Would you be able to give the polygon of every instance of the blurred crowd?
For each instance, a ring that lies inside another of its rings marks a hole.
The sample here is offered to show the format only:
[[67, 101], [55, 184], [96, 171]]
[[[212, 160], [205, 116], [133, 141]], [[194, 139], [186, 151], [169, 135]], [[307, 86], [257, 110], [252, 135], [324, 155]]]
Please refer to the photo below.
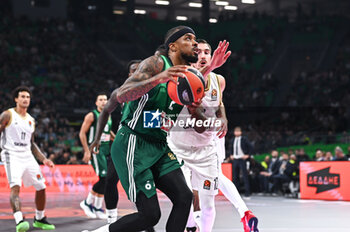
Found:
[[[348, 146], [346, 154], [341, 147], [337, 146], [333, 150], [325, 150], [317, 149], [315, 154], [307, 154], [303, 148], [293, 150], [283, 151], [272, 150], [270, 154], [265, 157], [263, 161], [259, 162], [255, 160], [253, 155], [246, 162], [249, 175], [249, 181], [252, 192], [257, 194], [279, 196], [284, 195], [290, 197], [297, 197], [299, 190], [299, 166], [300, 162], [307, 161], [350, 161], [350, 146]], [[225, 162], [236, 162], [232, 157], [228, 156]], [[244, 185], [238, 186], [243, 192]]]
[[[56, 163], [80, 163], [82, 155], [78, 135], [79, 125], [72, 122], [71, 115], [93, 107], [96, 94], [101, 91], [108, 93], [124, 81], [125, 71], [118, 68], [103, 52], [98, 43], [85, 34], [84, 30], [71, 20], [44, 19], [33, 21], [26, 18], [14, 18], [6, 11], [2, 11], [0, 32], [0, 111], [14, 106], [10, 91], [19, 85], [28, 85], [33, 92], [32, 105], [29, 112], [37, 119], [37, 137], [38, 143], [47, 156]], [[350, 52], [349, 35], [344, 38], [338, 53], [335, 68], [329, 71], [310, 73], [302, 72], [292, 81], [291, 92], [284, 104], [287, 108], [272, 107], [280, 81], [278, 77], [263, 71], [262, 66], [274, 52], [288, 19], [256, 14], [251, 17], [240, 15], [221, 18], [224, 23], [231, 23], [241, 28], [233, 32], [239, 33], [237, 41], [232, 42], [239, 44], [239, 49], [234, 50], [227, 64], [219, 70], [228, 80], [224, 97], [231, 127], [235, 122], [245, 126], [248, 136], [254, 145], [256, 153], [262, 153], [277, 147], [300, 144], [305, 145], [316, 143], [350, 142], [350, 135], [346, 130], [347, 126], [348, 106], [350, 102], [349, 86]], [[232, 36], [223, 30], [221, 35], [216, 34], [211, 40], [215, 41]], [[238, 109], [250, 109], [250, 117], [242, 117]], [[261, 107], [271, 107], [272, 112], [258, 113]], [[104, 39], [117, 37], [121, 34], [109, 32]], [[232, 134], [228, 133], [227, 140], [232, 139]], [[138, 26], [142, 27], [142, 21], [138, 21]], [[155, 41], [163, 41], [162, 37]], [[340, 137], [339, 132], [343, 133]]]
[[3, 111], [15, 105], [10, 92], [19, 85], [25, 85], [31, 88], [33, 95], [29, 112], [36, 118], [37, 122], [36, 134], [37, 142], [45, 154], [57, 164], [70, 164], [81, 163], [82, 154], [78, 134], [79, 125], [73, 125], [72, 120], [69, 116], [83, 109], [91, 109], [97, 93], [101, 91], [108, 92], [116, 87], [116, 77], [120, 76], [120, 70], [116, 69], [112, 63], [101, 54], [99, 49], [84, 38], [72, 21], [49, 19], [44, 19], [32, 21], [24, 17], [16, 19], [8, 15], [1, 18], [0, 39], [0, 86], [0, 110]]

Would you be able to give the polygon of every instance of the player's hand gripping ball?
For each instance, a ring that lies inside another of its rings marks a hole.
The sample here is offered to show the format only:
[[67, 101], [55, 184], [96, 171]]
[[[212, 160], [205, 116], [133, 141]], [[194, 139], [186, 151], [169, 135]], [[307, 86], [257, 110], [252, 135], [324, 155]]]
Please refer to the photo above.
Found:
[[190, 105], [195, 102], [199, 102], [204, 96], [205, 83], [204, 78], [200, 71], [190, 66], [185, 73], [186, 78], [177, 77], [178, 84], [170, 81], [167, 83], [167, 88], [168, 94], [172, 100], [178, 104], [183, 105]]

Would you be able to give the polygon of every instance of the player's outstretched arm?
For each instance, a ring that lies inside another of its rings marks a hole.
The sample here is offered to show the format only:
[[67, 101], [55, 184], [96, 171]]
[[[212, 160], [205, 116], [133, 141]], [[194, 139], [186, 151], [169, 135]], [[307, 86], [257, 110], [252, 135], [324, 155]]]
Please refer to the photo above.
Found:
[[31, 143], [31, 150], [35, 157], [41, 162], [45, 165], [51, 168], [55, 167], [54, 166], [54, 163], [50, 160], [46, 158], [46, 157], [41, 151], [37, 145], [34, 141], [34, 133], [32, 134]]
[[119, 89], [115, 89], [112, 93], [110, 97], [99, 116], [97, 122], [96, 130], [95, 134], [95, 138], [89, 148], [89, 151], [94, 153], [98, 153], [98, 151], [100, 143], [101, 136], [104, 128], [108, 121], [108, 119], [113, 111], [114, 111], [119, 103], [117, 97]]
[[160, 56], [155, 55], [148, 58], [141, 62], [137, 70], [127, 79], [123, 85], [119, 88], [117, 98], [119, 103], [136, 100], [145, 94], [160, 83], [165, 83], [170, 80], [176, 83], [175, 77], [185, 77], [184, 73], [182, 73], [186, 71], [186, 65], [180, 65], [174, 66], [162, 72], [164, 62]]
[[227, 51], [229, 44], [230, 43], [225, 40], [224, 41], [220, 41], [218, 46], [214, 52], [211, 60], [210, 64], [206, 66], [201, 69], [200, 70], [204, 77], [205, 76], [206, 76], [211, 72], [217, 68], [221, 66], [226, 62], [228, 58], [231, 54], [231, 51]]

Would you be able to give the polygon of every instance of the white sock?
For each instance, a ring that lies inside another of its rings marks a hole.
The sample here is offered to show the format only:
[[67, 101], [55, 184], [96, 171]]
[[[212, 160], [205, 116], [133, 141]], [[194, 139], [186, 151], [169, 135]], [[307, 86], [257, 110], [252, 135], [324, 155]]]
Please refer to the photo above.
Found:
[[201, 216], [202, 212], [200, 211], [197, 211], [193, 212], [193, 217], [195, 222], [198, 227], [200, 227], [201, 221]]
[[216, 214], [215, 205], [215, 195], [209, 195], [201, 193], [203, 191], [199, 191], [199, 195], [201, 212], [201, 216], [200, 231], [203, 232], [211, 232], [213, 228], [214, 223]]
[[93, 203], [93, 200], [95, 197], [90, 191], [86, 199], [86, 203], [89, 204], [89, 205]]
[[35, 217], [37, 220], [41, 220], [44, 216], [44, 210], [42, 211], [40, 211], [36, 209]]
[[95, 201], [94, 205], [96, 209], [101, 209], [102, 208], [102, 204], [104, 199], [104, 197], [96, 197], [98, 196], [95, 197]]
[[106, 212], [107, 216], [113, 217], [117, 217], [118, 214], [117, 209], [106, 209]]
[[14, 216], [14, 217], [16, 224], [17, 224], [23, 220], [23, 215], [21, 211], [18, 211], [13, 214]]
[[244, 213], [249, 210], [248, 209], [245, 203], [242, 199], [236, 187], [231, 180], [230, 180], [225, 176], [221, 173], [219, 175], [219, 184], [218, 186], [219, 188], [227, 199], [232, 203], [238, 212], [241, 218], [244, 217]]

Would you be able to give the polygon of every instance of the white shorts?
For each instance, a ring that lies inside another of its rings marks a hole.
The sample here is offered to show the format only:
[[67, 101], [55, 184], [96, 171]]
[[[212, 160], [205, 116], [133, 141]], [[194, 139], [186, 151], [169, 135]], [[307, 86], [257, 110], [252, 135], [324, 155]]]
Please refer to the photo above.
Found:
[[38, 191], [46, 188], [45, 180], [42, 174], [39, 166], [32, 153], [25, 153], [21, 152], [21, 156], [17, 153], [11, 151], [3, 150], [1, 153], [1, 157], [5, 167], [5, 169], [10, 187], [11, 188], [17, 185], [21, 187], [22, 183], [22, 179], [25, 187], [33, 186]]
[[176, 146], [168, 139], [168, 144], [169, 148], [173, 151], [177, 158], [180, 163], [183, 161], [184, 163], [182, 170], [184, 174], [187, 181], [187, 183], [190, 178], [192, 189], [206, 193], [210, 195], [214, 195], [218, 194], [218, 178], [220, 171], [220, 164], [218, 159], [218, 155], [216, 149], [215, 143], [204, 147], [184, 147]]

